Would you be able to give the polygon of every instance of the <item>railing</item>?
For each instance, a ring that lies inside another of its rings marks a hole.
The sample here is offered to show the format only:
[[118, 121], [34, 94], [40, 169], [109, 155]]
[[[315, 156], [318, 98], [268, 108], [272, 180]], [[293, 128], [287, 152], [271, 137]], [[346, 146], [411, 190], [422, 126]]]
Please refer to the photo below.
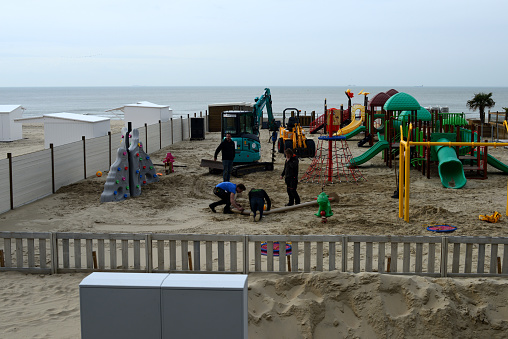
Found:
[[316, 132], [318, 130], [323, 127], [325, 120], [325, 114], [323, 114], [316, 119], [310, 123], [310, 132], [311, 134]]
[[[440, 277], [508, 276], [508, 238], [502, 237], [418, 236], [306, 235], [226, 235], [130, 233], [103, 234], [97, 233], [46, 233], [0, 232], [0, 271], [20, 271], [30, 273], [60, 273], [101, 271], [108, 272], [196, 272], [202, 273], [297, 272], [335, 271], [358, 273], [363, 272]], [[279, 244], [280, 253], [273, 249], [275, 241]]]

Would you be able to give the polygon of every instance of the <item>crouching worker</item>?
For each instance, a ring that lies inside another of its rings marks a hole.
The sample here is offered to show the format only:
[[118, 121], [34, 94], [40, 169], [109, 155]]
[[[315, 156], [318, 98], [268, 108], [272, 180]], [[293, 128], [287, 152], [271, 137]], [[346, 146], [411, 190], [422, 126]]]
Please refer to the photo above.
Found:
[[220, 201], [210, 204], [209, 207], [214, 213], [216, 212], [215, 207], [225, 204], [223, 212], [225, 214], [232, 214], [231, 205], [232, 205], [237, 209], [241, 211], [245, 210], [236, 202], [236, 193], [240, 193], [246, 190], [246, 187], [242, 184], [237, 185], [230, 182], [221, 182], [214, 188], [213, 193], [221, 199]]
[[251, 211], [250, 217], [251, 221], [258, 221], [262, 218], [265, 200], [267, 207], [267, 211], [269, 211], [271, 207], [271, 201], [269, 197], [266, 192], [262, 189], [251, 189], [248, 195], [249, 196], [249, 200]]

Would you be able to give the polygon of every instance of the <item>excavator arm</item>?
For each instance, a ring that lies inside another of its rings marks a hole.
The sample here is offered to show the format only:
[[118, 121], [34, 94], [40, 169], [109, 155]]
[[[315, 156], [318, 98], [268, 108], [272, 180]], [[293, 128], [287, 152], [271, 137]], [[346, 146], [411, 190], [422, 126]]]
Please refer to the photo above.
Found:
[[273, 116], [271, 94], [269, 88], [265, 88], [265, 93], [260, 97], [255, 97], [255, 103], [253, 107], [253, 114], [256, 120], [254, 128], [258, 136], [259, 135], [260, 125], [259, 127], [263, 114], [263, 110], [266, 106], [268, 117], [268, 126], [270, 131], [277, 131], [278, 129]]

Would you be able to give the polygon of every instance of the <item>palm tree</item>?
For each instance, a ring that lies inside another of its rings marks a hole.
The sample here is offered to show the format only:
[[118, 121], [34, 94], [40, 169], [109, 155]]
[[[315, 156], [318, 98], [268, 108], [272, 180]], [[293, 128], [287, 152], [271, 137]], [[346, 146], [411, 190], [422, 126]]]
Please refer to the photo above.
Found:
[[482, 126], [485, 122], [485, 108], [492, 108], [495, 104], [495, 103], [492, 98], [492, 92], [488, 93], [488, 94], [481, 92], [474, 95], [473, 99], [467, 101], [467, 104], [468, 108], [474, 111], [478, 109], [479, 109], [480, 113], [480, 118]]

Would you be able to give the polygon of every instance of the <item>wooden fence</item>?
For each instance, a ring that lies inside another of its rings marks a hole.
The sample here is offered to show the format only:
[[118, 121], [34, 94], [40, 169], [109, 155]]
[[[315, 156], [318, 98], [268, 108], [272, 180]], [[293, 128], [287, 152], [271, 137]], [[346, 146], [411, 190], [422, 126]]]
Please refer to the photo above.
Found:
[[[30, 273], [60, 273], [101, 271], [106, 272], [180, 272], [210, 273], [291, 272], [339, 271], [356, 273], [365, 272], [375, 272], [387, 274], [416, 275], [436, 277], [451, 277], [508, 276], [508, 237], [416, 236], [307, 235], [208, 235], [196, 234], [126, 233], [107, 234], [91, 233], [48, 233], [0, 232], [0, 271], [20, 271]], [[273, 247], [277, 241], [280, 254]]]

